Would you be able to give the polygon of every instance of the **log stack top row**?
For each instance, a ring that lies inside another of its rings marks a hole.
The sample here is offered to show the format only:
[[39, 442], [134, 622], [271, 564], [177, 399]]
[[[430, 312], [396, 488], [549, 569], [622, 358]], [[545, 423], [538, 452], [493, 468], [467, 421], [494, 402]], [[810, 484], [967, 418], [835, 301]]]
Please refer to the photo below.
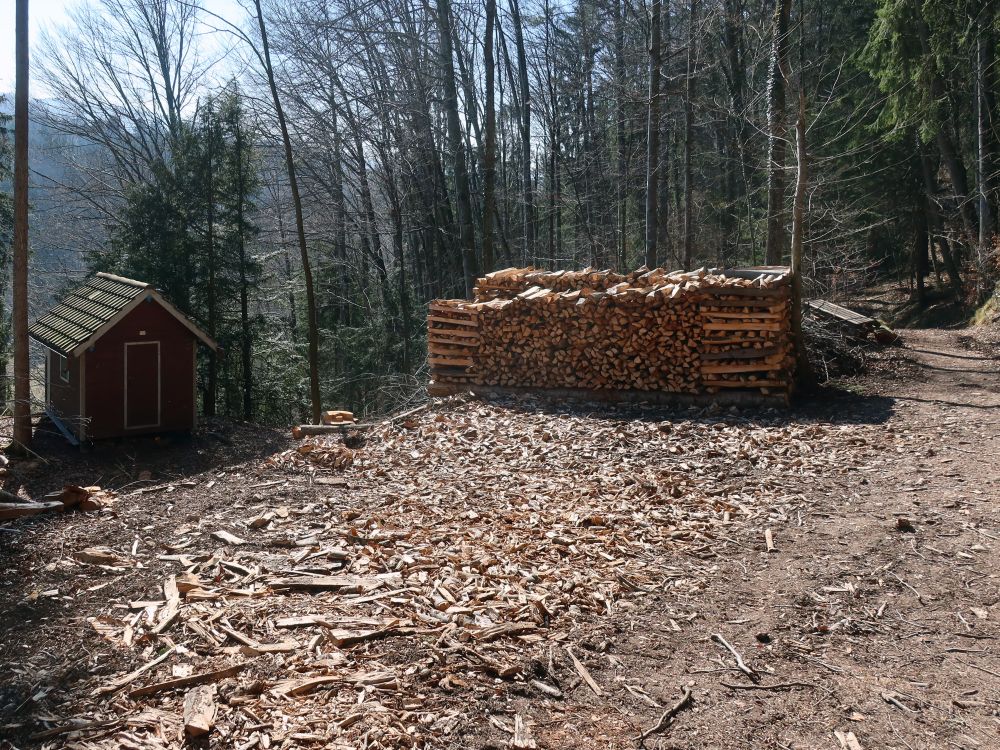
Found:
[[775, 290], [790, 286], [790, 275], [787, 267], [766, 267], [747, 269], [700, 269], [692, 271], [668, 271], [662, 268], [650, 269], [644, 267], [627, 274], [589, 268], [578, 271], [548, 271], [527, 267], [500, 270], [479, 278], [474, 289], [474, 302], [465, 305], [497, 300], [530, 299], [578, 291], [584, 297], [607, 292], [627, 297], [665, 291], [676, 296], [674, 289], [679, 287], [679, 292], [693, 293], [699, 291], [718, 294], [730, 290]]
[[730, 388], [787, 396], [792, 389], [794, 361], [791, 336], [791, 285], [787, 267], [682, 271], [642, 268], [624, 275], [610, 270], [548, 271], [528, 267], [504, 269], [477, 279], [474, 300], [437, 300], [431, 303], [428, 321], [429, 360], [434, 385], [519, 387], [551, 389], [651, 391], [710, 395]]

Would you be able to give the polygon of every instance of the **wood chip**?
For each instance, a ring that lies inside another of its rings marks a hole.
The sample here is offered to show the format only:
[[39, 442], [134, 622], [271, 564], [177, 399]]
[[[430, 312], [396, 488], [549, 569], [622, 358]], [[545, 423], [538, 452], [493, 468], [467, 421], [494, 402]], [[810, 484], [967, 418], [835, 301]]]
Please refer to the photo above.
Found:
[[576, 670], [582, 678], [597, 696], [602, 696], [603, 692], [591, 675], [585, 666], [574, 654], [571, 647], [567, 645], [566, 650]]
[[184, 728], [186, 733], [192, 737], [198, 737], [209, 733], [214, 726], [217, 709], [215, 701], [215, 685], [202, 685], [193, 688], [186, 693], [184, 701], [183, 714]]

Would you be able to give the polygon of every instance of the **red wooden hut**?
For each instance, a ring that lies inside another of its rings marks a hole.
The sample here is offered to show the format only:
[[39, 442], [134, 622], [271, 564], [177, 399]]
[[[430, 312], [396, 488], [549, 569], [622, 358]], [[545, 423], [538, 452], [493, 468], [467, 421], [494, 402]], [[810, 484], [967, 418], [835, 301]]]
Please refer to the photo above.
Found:
[[73, 441], [165, 432], [192, 430], [197, 421], [196, 356], [199, 341], [216, 352], [218, 344], [147, 283], [99, 272], [69, 294], [30, 327], [30, 337], [45, 347], [45, 398], [47, 415]]

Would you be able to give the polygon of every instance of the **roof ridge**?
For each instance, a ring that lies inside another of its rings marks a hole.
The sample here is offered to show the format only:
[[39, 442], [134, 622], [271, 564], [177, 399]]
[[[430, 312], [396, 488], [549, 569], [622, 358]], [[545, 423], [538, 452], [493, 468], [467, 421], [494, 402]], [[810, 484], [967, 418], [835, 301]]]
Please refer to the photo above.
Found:
[[152, 285], [148, 283], [104, 272], [96, 272], [96, 276], [110, 280], [128, 284], [142, 288], [150, 288]]

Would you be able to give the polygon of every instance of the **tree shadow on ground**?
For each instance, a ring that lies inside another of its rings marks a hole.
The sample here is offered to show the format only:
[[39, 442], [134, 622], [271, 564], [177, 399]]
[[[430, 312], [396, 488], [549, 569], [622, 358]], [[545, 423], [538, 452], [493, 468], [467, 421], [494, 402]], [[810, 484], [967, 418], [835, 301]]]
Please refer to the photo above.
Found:
[[791, 407], [781, 407], [766, 403], [734, 406], [714, 403], [669, 405], [634, 403], [613, 403], [555, 397], [542, 391], [530, 394], [487, 396], [484, 401], [518, 411], [622, 421], [691, 421], [707, 423], [725, 422], [735, 424], [778, 425], [800, 422], [805, 423], [822, 422], [836, 424], [884, 424], [893, 413], [895, 398], [863, 394], [830, 385], [824, 385], [794, 399]]
[[[97, 485], [118, 492], [134, 490], [143, 486], [181, 480], [192, 475], [269, 456], [288, 447], [290, 439], [286, 430], [218, 418], [205, 419], [194, 432], [104, 440], [77, 447], [72, 446], [45, 417], [36, 424], [31, 458], [12, 462], [9, 473], [0, 486], [9, 492], [34, 499], [59, 490], [66, 484], [85, 486]], [[12, 432], [11, 419], [0, 420], [0, 440], [8, 442]]]

